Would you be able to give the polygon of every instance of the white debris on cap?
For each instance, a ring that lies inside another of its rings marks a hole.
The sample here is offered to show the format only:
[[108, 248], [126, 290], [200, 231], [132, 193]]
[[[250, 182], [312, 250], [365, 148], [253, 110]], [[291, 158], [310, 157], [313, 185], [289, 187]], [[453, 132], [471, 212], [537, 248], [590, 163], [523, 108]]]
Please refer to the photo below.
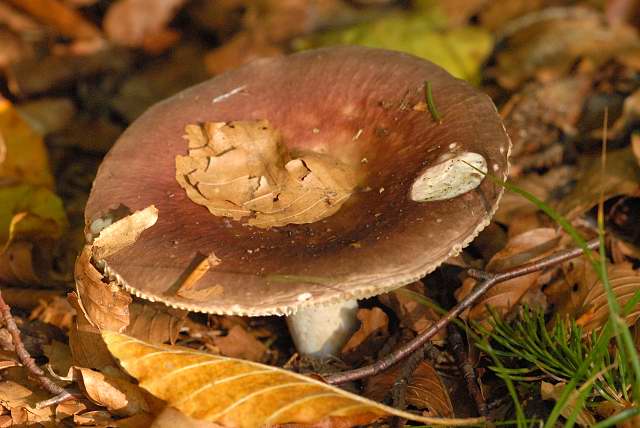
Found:
[[485, 159], [481, 154], [470, 152], [464, 152], [428, 168], [417, 177], [411, 188], [410, 196], [413, 201], [420, 202], [424, 202], [450, 199], [470, 191], [479, 186], [487, 172], [487, 164]]

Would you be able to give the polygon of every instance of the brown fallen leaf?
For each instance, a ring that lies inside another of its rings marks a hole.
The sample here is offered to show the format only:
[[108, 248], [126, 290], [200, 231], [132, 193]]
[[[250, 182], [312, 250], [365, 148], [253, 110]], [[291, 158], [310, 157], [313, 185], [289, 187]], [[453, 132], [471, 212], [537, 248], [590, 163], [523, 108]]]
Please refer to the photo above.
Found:
[[594, 64], [602, 64], [619, 53], [638, 43], [638, 36], [632, 27], [625, 25], [619, 25], [615, 27], [607, 27], [600, 13], [584, 8], [566, 8], [568, 13], [542, 16], [536, 20], [530, 20], [528, 25], [523, 25], [509, 35], [502, 50], [497, 55], [497, 68], [495, 75], [502, 86], [509, 89], [515, 88], [529, 78], [535, 78], [540, 81], [550, 81], [566, 74], [579, 58], [586, 59]]
[[96, 404], [105, 407], [115, 415], [122, 416], [131, 416], [142, 412], [147, 413], [158, 411], [163, 407], [162, 402], [138, 386], [126, 380], [112, 377], [91, 369], [74, 367], [74, 378], [77, 378], [88, 398]]
[[171, 308], [161, 303], [135, 302], [129, 306], [130, 322], [123, 333], [137, 338], [146, 342], [155, 343], [163, 343], [168, 342], [175, 343], [181, 328], [184, 324], [187, 315], [187, 311]]
[[185, 4], [187, 0], [118, 0], [110, 6], [103, 20], [103, 26], [108, 38], [118, 44], [130, 47], [142, 47], [152, 52], [159, 52], [173, 45], [178, 39], [178, 33], [165, 27], [181, 7]]
[[226, 336], [216, 337], [214, 341], [215, 346], [219, 349], [221, 354], [228, 357], [237, 358], [253, 361], [262, 361], [267, 350], [266, 346], [252, 335], [247, 332], [242, 326], [236, 325], [231, 328]]
[[[546, 382], [541, 382], [541, 398], [544, 400], [558, 400], [562, 394], [566, 384], [561, 382], [562, 383], [553, 384]], [[578, 411], [576, 422], [579, 426], [586, 427], [594, 426], [596, 422], [595, 418], [591, 412], [585, 408], [583, 408]], [[576, 409], [578, 396], [579, 394], [577, 390], [576, 391], [572, 391], [567, 402], [562, 408], [561, 413], [565, 418], [569, 418]]]
[[132, 53], [121, 48], [109, 47], [92, 52], [81, 54], [71, 52], [64, 54], [52, 54], [42, 58], [29, 59], [12, 64], [6, 70], [7, 83], [12, 94], [22, 96], [32, 95], [49, 91], [56, 88], [64, 87], [81, 79], [103, 73], [115, 75], [122, 73], [128, 69], [133, 59]]
[[504, 119], [505, 126], [512, 140], [511, 165], [510, 176], [518, 176], [526, 169], [556, 166], [562, 159], [563, 147], [560, 146], [560, 159], [550, 159], [549, 150], [557, 143], [561, 133], [572, 135], [576, 133], [575, 126], [582, 111], [584, 101], [591, 86], [591, 79], [585, 76], [573, 76], [555, 81], [543, 83], [533, 83], [526, 86], [512, 97], [501, 109], [501, 114]]
[[49, 359], [48, 365], [50, 366], [54, 373], [61, 375], [66, 375], [73, 364], [71, 351], [68, 345], [53, 339], [50, 344], [43, 345], [43, 349], [44, 355]]
[[[67, 299], [61, 296], [55, 296], [51, 301], [44, 300], [40, 301], [38, 305], [31, 313], [28, 320], [38, 320], [42, 322], [54, 325], [64, 330], [68, 330], [72, 324], [75, 311], [69, 303]], [[3, 298], [4, 296], [4, 289], [3, 291]]]
[[76, 425], [81, 426], [108, 427], [115, 426], [115, 422], [108, 411], [100, 410], [96, 410], [74, 415], [73, 421]]
[[69, 346], [72, 354], [74, 365], [78, 366], [98, 369], [102, 371], [113, 370], [117, 370], [117, 364], [111, 355], [102, 338], [98, 329], [90, 323], [80, 305], [77, 295], [70, 292], [69, 297], [70, 304], [76, 309], [76, 319], [69, 332]]
[[254, 427], [287, 423], [302, 423], [306, 424], [325, 423], [329, 424], [338, 423], [346, 427], [369, 422], [382, 417], [394, 415], [411, 420], [437, 424], [463, 424], [478, 423], [481, 419], [452, 420], [419, 416], [385, 406], [305, 376], [262, 364], [212, 355], [177, 346], [151, 345], [115, 332], [104, 332], [103, 336], [111, 351], [129, 373], [138, 379], [140, 386], [190, 417], [215, 422], [228, 427]]
[[[485, 269], [489, 272], [501, 272], [525, 263], [547, 256], [555, 250], [558, 244], [558, 236], [556, 230], [551, 228], [537, 228], [524, 233], [513, 238], [507, 243], [506, 247], [495, 255], [487, 265]], [[500, 283], [491, 288], [467, 313], [468, 319], [479, 322], [487, 326], [487, 319], [489, 315], [488, 306], [498, 314], [504, 315], [509, 313], [529, 291], [540, 285], [539, 281], [543, 276], [543, 272], [535, 272], [530, 274]], [[472, 278], [467, 278], [456, 292], [456, 297], [459, 301], [475, 287], [476, 281]]]
[[[449, 417], [453, 416], [453, 406], [446, 388], [434, 367], [426, 361], [422, 361], [409, 379], [406, 394], [406, 399], [407, 403], [421, 410], [426, 410], [429, 416]], [[364, 395], [369, 398], [376, 401], [383, 401], [393, 388], [394, 383], [400, 375], [402, 368], [396, 367], [367, 379], [365, 388]]]
[[357, 330], [343, 347], [341, 351], [341, 355], [344, 360], [350, 363], [354, 363], [362, 361], [363, 359], [377, 354], [378, 350], [382, 347], [389, 336], [388, 326], [389, 322], [388, 317], [383, 310], [377, 307], [369, 309], [362, 308], [357, 310], [357, 317], [361, 324]]
[[598, 204], [601, 193], [605, 200], [617, 196], [633, 194], [640, 189], [640, 168], [633, 154], [631, 146], [626, 148], [607, 152], [606, 157], [606, 162], [603, 175], [601, 156], [582, 156], [578, 166], [579, 175], [574, 189], [561, 200], [556, 207], [559, 212], [572, 220]]
[[[425, 293], [425, 287], [422, 282], [418, 281], [417, 282], [385, 294], [377, 296], [381, 303], [391, 308], [399, 319], [402, 326], [410, 329], [416, 333], [419, 333], [433, 325], [433, 323], [440, 318], [434, 311], [424, 304], [420, 302], [409, 293], [404, 290], [422, 295]], [[437, 334], [433, 340], [438, 341], [443, 341], [446, 337], [446, 332], [442, 331]]]
[[63, 35], [71, 38], [80, 39], [92, 39], [101, 37], [101, 33], [99, 29], [74, 9], [70, 8], [60, 1], [56, 0], [8, 0], [16, 6], [31, 14], [36, 19], [50, 26]]
[[189, 417], [172, 407], [167, 407], [161, 412], [160, 412], [154, 420], [150, 428], [174, 428], [178, 427], [183, 428], [220, 428], [221, 426], [216, 423], [198, 420]]
[[64, 401], [56, 406], [55, 413], [56, 417], [56, 421], [60, 423], [64, 419], [71, 417], [87, 410], [88, 404], [82, 401], [74, 399]]
[[117, 331], [121, 331], [128, 326], [130, 321], [129, 306], [132, 301], [132, 297], [118, 286], [103, 282], [103, 275], [90, 263], [92, 247], [86, 245], [76, 262], [75, 271], [76, 290], [81, 310], [89, 321], [99, 329], [107, 329]]
[[[593, 274], [584, 276], [583, 282], [577, 283], [579, 298], [581, 303], [579, 312], [572, 315], [577, 316], [577, 324], [582, 326], [585, 334], [602, 327], [609, 320], [609, 310], [605, 288], [594, 272]], [[640, 271], [633, 269], [631, 264], [627, 263], [609, 265], [607, 269], [609, 281], [613, 292], [622, 308], [640, 289]], [[630, 327], [640, 318], [640, 307], [636, 306], [626, 315], [625, 320]], [[589, 265], [585, 268], [593, 271]]]

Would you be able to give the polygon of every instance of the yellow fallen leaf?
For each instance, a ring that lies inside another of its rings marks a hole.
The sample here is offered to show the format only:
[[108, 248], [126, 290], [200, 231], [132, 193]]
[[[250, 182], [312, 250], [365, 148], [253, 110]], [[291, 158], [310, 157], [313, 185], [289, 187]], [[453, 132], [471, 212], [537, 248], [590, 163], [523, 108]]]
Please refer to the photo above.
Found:
[[47, 153], [42, 136], [35, 131], [19, 114], [9, 101], [0, 97], [0, 178], [9, 179], [34, 185], [52, 188], [53, 184], [53, 178], [50, 172]]
[[138, 379], [140, 386], [190, 417], [217, 423], [227, 427], [255, 427], [289, 423], [316, 424], [320, 422], [345, 426], [364, 424], [383, 417], [394, 416], [430, 424], [457, 425], [467, 425], [481, 423], [483, 418], [455, 419], [425, 417], [391, 408], [305, 376], [278, 368], [247, 361], [213, 355], [182, 347], [163, 345], [152, 345], [128, 336], [113, 332], [103, 332], [103, 337], [109, 349], [128, 373]]
[[5, 249], [10, 243], [19, 239], [34, 241], [45, 239], [58, 239], [66, 228], [67, 224], [66, 215], [61, 200], [51, 191], [43, 187], [37, 187], [27, 184], [18, 185], [0, 188], [0, 250]]

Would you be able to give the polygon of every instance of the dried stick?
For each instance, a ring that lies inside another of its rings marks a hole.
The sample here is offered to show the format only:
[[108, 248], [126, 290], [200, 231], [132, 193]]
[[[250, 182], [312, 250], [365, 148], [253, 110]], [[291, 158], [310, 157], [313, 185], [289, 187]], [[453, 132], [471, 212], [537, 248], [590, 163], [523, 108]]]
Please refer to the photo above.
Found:
[[[419, 349], [443, 328], [477, 302], [480, 297], [496, 284], [502, 282], [548, 268], [577, 257], [583, 253], [582, 249], [576, 248], [558, 252], [548, 257], [504, 272], [492, 274], [473, 269], [468, 270], [470, 276], [484, 278], [462, 301], [456, 305], [443, 317], [429, 328], [420, 333], [412, 340], [406, 343], [385, 357], [369, 365], [356, 369], [324, 376], [324, 380], [330, 384], [337, 384], [362, 379], [382, 372], [410, 355]], [[590, 249], [596, 249], [599, 245], [598, 239], [594, 239], [587, 244]]]
[[65, 389], [61, 387], [48, 378], [42, 370], [36, 364], [34, 360], [26, 349], [22, 341], [20, 331], [11, 313], [11, 309], [6, 303], [0, 290], [0, 313], [12, 338], [14, 347], [19, 360], [22, 364], [37, 380], [45, 390], [56, 396], [62, 396], [68, 394]]
[[487, 405], [479, 386], [474, 368], [470, 361], [469, 356], [466, 350], [464, 341], [460, 331], [454, 324], [448, 324], [447, 329], [448, 333], [447, 338], [459, 367], [462, 371], [467, 385], [468, 392], [474, 400], [480, 416], [488, 417], [488, 412]]

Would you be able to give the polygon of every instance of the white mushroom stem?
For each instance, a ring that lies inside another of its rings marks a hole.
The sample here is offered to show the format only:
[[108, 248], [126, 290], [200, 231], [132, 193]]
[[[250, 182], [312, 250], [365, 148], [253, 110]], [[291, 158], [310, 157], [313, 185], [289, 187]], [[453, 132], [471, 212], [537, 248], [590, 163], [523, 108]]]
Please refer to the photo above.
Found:
[[356, 299], [324, 306], [300, 309], [294, 314], [286, 317], [290, 332], [299, 354], [320, 358], [338, 355], [341, 348], [356, 330], [358, 323], [356, 315], [358, 307]]

